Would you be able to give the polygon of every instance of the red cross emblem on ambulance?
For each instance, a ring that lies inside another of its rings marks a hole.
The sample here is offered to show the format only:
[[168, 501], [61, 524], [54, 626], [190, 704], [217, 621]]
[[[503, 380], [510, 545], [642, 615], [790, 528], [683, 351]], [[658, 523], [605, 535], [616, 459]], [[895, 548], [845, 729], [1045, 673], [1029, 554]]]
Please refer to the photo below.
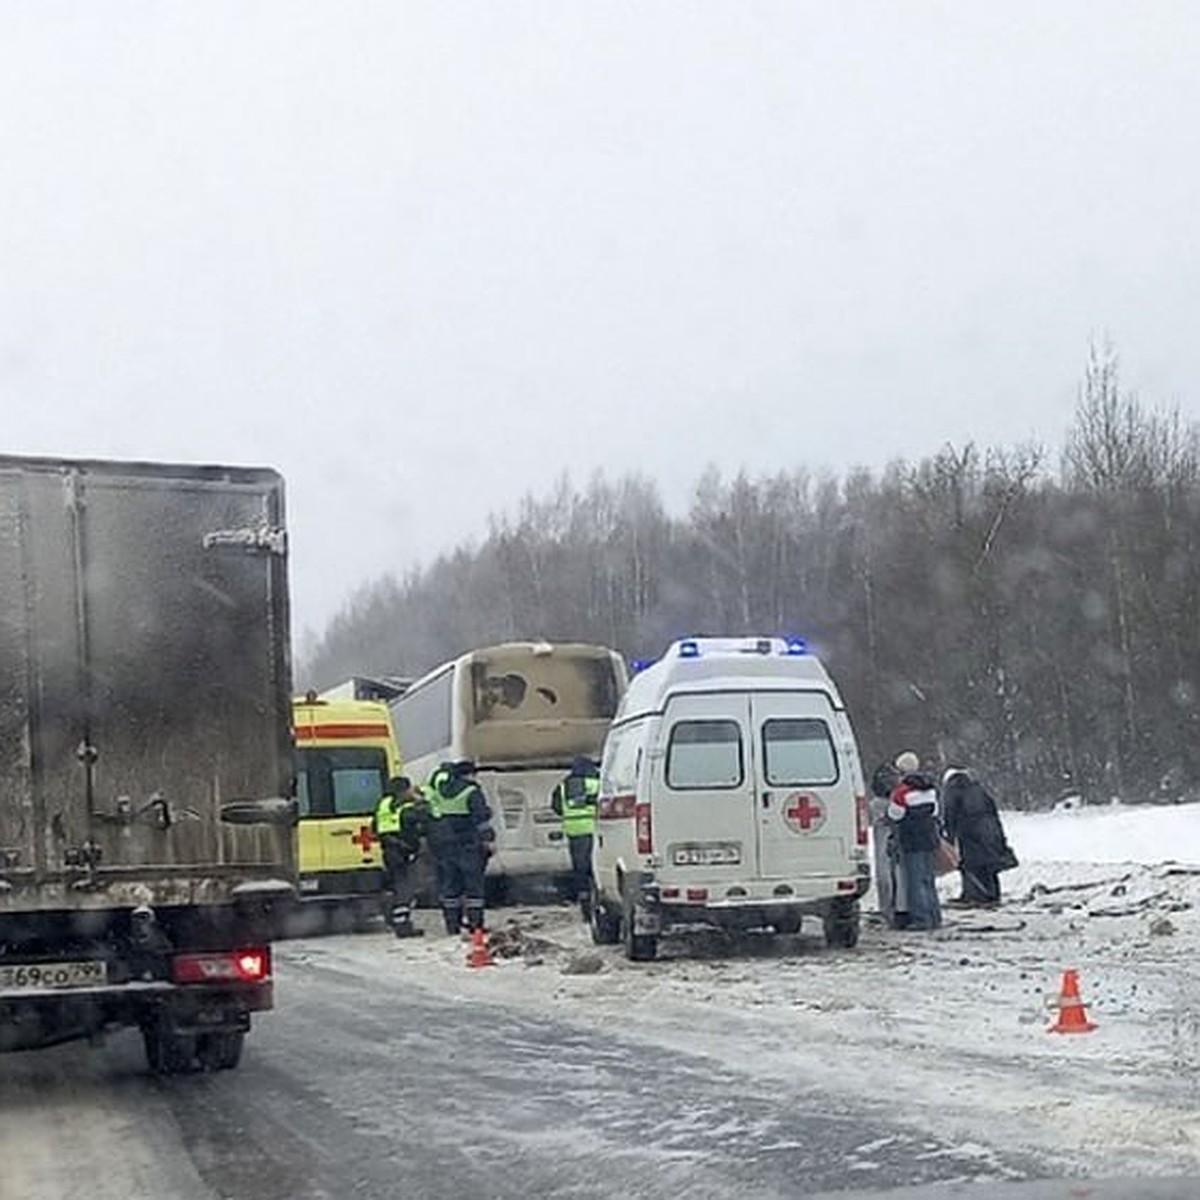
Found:
[[817, 831], [824, 823], [827, 815], [825, 808], [817, 797], [802, 793], [793, 793], [787, 797], [783, 811], [784, 818], [789, 827], [795, 831], [805, 834]]
[[359, 846], [364, 857], [370, 855], [374, 841], [378, 840], [375, 836], [370, 826], [366, 825], [362, 825], [357, 833], [351, 837], [351, 842]]

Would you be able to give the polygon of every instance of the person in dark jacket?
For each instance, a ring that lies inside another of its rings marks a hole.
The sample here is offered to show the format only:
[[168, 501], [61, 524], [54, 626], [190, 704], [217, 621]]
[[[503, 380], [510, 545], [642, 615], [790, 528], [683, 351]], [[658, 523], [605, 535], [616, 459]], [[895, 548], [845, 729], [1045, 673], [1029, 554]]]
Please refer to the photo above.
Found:
[[428, 840], [436, 861], [439, 892], [447, 934], [457, 935], [461, 929], [465, 913], [467, 928], [473, 931], [484, 928], [484, 873], [487, 860], [494, 848], [495, 834], [491, 824], [491, 812], [483, 792], [474, 778], [475, 766], [471, 761], [462, 760], [451, 764], [444, 764], [434, 772], [427, 792], [431, 808]]
[[955, 767], [947, 771], [943, 778], [942, 806], [944, 827], [947, 838], [956, 844], [959, 853], [962, 893], [957, 903], [967, 906], [996, 906], [1001, 898], [999, 873], [1016, 865], [1016, 859], [1008, 843], [995, 801], [987, 791], [966, 769]]
[[904, 892], [898, 846], [893, 826], [887, 817], [887, 807], [892, 793], [900, 781], [901, 775], [892, 761], [884, 761], [871, 776], [869, 810], [873, 848], [874, 876], [880, 914], [888, 928], [900, 928], [907, 920], [907, 899]]
[[[933, 778], [917, 769], [904, 774], [889, 800], [886, 814], [895, 827], [907, 889], [908, 913], [907, 929], [930, 930], [940, 927], [943, 919], [936, 887], [936, 854], [940, 837], [937, 790]], [[899, 767], [911, 766], [912, 753], [908, 752], [896, 760]]]

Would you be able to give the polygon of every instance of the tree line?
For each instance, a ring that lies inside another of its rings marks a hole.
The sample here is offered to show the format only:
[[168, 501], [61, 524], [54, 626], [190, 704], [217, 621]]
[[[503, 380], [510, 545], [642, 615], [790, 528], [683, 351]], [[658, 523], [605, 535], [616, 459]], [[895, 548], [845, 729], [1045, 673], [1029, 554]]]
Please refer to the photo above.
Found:
[[800, 468], [760, 479], [705, 470], [686, 514], [668, 513], [653, 482], [636, 474], [613, 480], [598, 472], [583, 490], [563, 480], [547, 495], [526, 497], [515, 513], [493, 516], [488, 536], [401, 578], [387, 576], [362, 588], [329, 626], [301, 674], [320, 687], [357, 674], [415, 675], [472, 647], [513, 639], [585, 640], [611, 645], [631, 658], [656, 656], [671, 639], [694, 634], [794, 633], [807, 637], [842, 688], [868, 765], [909, 746], [939, 764], [974, 767], [1008, 804], [1031, 807], [1074, 792], [1088, 799], [1179, 800], [1200, 792], [1200, 435], [1174, 411], [1151, 410], [1120, 389], [1116, 357], [1108, 350], [1092, 350], [1073, 423], [1056, 463], [1038, 445], [992, 449], [946, 447], [927, 459], [833, 476]]

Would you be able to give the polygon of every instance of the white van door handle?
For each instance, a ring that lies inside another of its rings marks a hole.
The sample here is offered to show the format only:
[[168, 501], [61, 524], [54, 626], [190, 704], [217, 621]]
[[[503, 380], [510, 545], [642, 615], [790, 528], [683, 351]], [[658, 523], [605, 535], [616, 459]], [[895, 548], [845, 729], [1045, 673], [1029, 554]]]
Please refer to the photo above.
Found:
[[765, 790], [762, 794], [762, 805], [765, 810], [770, 808], [771, 793]]

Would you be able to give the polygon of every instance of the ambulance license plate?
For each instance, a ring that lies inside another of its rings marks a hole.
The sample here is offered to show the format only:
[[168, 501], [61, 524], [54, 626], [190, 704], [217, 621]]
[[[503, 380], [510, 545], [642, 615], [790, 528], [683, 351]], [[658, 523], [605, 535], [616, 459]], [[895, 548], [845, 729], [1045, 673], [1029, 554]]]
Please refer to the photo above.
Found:
[[50, 988], [70, 988], [94, 985], [104, 985], [107, 981], [107, 964], [103, 961], [92, 960], [0, 965], [0, 990], [34, 990]]
[[740, 847], [735, 844], [695, 844], [676, 847], [673, 856], [674, 865], [679, 866], [699, 865], [703, 866], [726, 865], [738, 865], [741, 860]]

